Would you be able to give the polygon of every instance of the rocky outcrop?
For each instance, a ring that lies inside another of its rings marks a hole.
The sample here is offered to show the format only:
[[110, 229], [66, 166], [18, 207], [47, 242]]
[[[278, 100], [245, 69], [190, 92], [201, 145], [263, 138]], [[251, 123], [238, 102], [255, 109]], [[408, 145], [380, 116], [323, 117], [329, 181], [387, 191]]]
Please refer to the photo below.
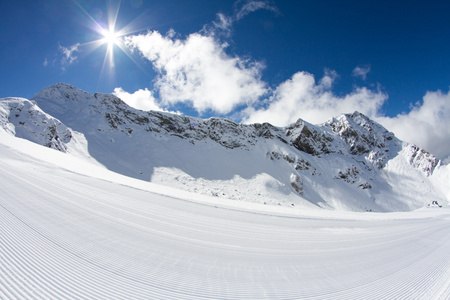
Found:
[[440, 161], [433, 155], [426, 151], [412, 144], [408, 144], [403, 150], [409, 161], [411, 165], [425, 173], [429, 176], [434, 172], [435, 168], [439, 165]]
[[4, 98], [0, 103], [0, 114], [1, 124], [2, 128], [18, 137], [24, 138], [39, 144], [64, 152], [67, 150], [67, 145], [71, 140], [73, 136], [72, 131], [60, 121], [42, 111], [37, 105], [26, 99], [20, 98]]

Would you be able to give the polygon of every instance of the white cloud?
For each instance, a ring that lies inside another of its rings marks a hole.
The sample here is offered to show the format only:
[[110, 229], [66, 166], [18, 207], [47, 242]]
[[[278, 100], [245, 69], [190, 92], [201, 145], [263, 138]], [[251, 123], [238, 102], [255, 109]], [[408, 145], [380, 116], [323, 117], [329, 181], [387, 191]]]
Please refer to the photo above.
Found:
[[[233, 19], [221, 13], [218, 13], [217, 16], [217, 21], [214, 21], [213, 24], [215, 29], [220, 29], [225, 31], [229, 31], [232, 25], [233, 21]], [[203, 28], [207, 31], [207, 27]]]
[[355, 77], [358, 77], [365, 81], [367, 79], [367, 75], [370, 71], [370, 66], [358, 66], [352, 71], [352, 75]]
[[258, 10], [268, 10], [278, 14], [278, 8], [272, 5], [270, 5], [268, 1], [249, 1], [237, 1], [235, 4], [234, 12], [232, 16], [227, 16], [221, 13], [217, 13], [217, 21], [213, 21], [213, 27], [206, 25], [204, 26], [203, 31], [209, 35], [215, 35], [217, 32], [217, 30], [221, 30], [229, 35], [233, 23], [240, 20], [249, 14]]
[[190, 35], [184, 40], [174, 38], [173, 34], [162, 36], [158, 31], [152, 31], [144, 35], [131, 36], [125, 40], [129, 47], [137, 49], [143, 56], [153, 63], [154, 68], [158, 71], [159, 75], [156, 79], [155, 86], [158, 90], [163, 106], [183, 102], [189, 103], [200, 113], [210, 110], [220, 114], [227, 114], [240, 105], [247, 105], [253, 103], [266, 93], [266, 84], [260, 80], [263, 64], [238, 57], [232, 57], [225, 53], [226, 44], [220, 44], [211, 36], [207, 36], [196, 33]]
[[70, 65], [76, 61], [77, 57], [76, 55], [75, 57], [75, 53], [79, 51], [78, 47], [80, 46], [80, 43], [77, 43], [73, 45], [68, 47], [64, 47], [60, 45], [59, 44], [59, 49], [61, 52], [63, 56], [61, 60], [61, 65], [63, 70], [64, 70], [66, 66]]
[[319, 86], [323, 89], [331, 89], [334, 83], [334, 82], [339, 76], [335, 70], [325, 69], [324, 71], [324, 75], [321, 79], [319, 83]]
[[209, 110], [222, 115], [232, 112], [236, 107], [251, 105], [268, 92], [267, 84], [261, 80], [261, 72], [264, 67], [262, 63], [236, 56], [231, 56], [226, 53], [227, 43], [222, 43], [218, 41], [219, 36], [226, 37], [230, 35], [233, 23], [258, 10], [279, 11], [267, 1], [260, 1], [236, 1], [233, 16], [228, 16], [221, 13], [217, 13], [217, 20], [210, 26], [206, 24], [199, 33], [194, 33], [183, 39], [178, 38], [174, 30], [170, 30], [165, 36], [156, 31], [151, 31], [144, 35], [130, 36], [126, 38], [126, 44], [129, 48], [136, 49], [151, 62], [158, 73], [154, 83], [154, 88], [158, 93], [161, 105], [166, 106], [174, 105], [178, 103], [189, 103], [199, 114]]
[[238, 20], [242, 19], [244, 17], [249, 14], [253, 12], [261, 9], [268, 10], [272, 11], [276, 13], [278, 12], [278, 9], [274, 6], [270, 5], [267, 1], [246, 1], [242, 7], [235, 13], [235, 19]]
[[450, 92], [445, 94], [440, 91], [435, 92], [427, 92], [423, 99], [423, 104], [417, 103], [412, 107], [410, 112], [406, 114], [401, 114], [393, 118], [385, 117], [374, 118], [388, 129], [394, 132], [396, 136], [402, 140], [415, 144], [436, 155], [439, 159], [450, 158]]
[[164, 111], [164, 109], [160, 107], [157, 103], [155, 97], [154, 99], [153, 93], [146, 88], [145, 89], [141, 89], [131, 94], [125, 91], [120, 87], [114, 88], [113, 94], [124, 101], [130, 106], [142, 110], [147, 111], [151, 110], [160, 111]]
[[285, 126], [296, 121], [298, 117], [315, 124], [324, 122], [330, 118], [338, 115], [342, 113], [351, 113], [357, 110], [369, 116], [375, 116], [387, 98], [387, 95], [379, 91], [375, 92], [364, 87], [357, 88], [351, 93], [342, 97], [335, 96], [331, 90], [333, 82], [337, 75], [334, 71], [326, 71], [324, 76], [317, 84], [313, 75], [306, 72], [299, 72], [278, 86], [269, 100], [269, 105], [265, 108], [256, 109], [252, 107], [247, 108], [244, 112], [244, 122], [249, 123], [257, 123], [268, 122], [278, 126]]

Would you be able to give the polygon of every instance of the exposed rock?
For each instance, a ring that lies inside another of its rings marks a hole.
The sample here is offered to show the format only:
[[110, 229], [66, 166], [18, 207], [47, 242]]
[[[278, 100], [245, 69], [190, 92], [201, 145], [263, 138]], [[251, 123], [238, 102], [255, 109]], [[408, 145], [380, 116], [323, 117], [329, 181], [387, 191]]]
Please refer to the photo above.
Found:
[[66, 144], [70, 142], [73, 136], [72, 131], [57, 119], [45, 113], [34, 103], [26, 99], [20, 98], [5, 98], [1, 100], [8, 108], [8, 110], [4, 110], [0, 114], [2, 118], [2, 124], [5, 130], [14, 134], [18, 137], [27, 139], [50, 148], [53, 148], [62, 152], [66, 152], [67, 148]]

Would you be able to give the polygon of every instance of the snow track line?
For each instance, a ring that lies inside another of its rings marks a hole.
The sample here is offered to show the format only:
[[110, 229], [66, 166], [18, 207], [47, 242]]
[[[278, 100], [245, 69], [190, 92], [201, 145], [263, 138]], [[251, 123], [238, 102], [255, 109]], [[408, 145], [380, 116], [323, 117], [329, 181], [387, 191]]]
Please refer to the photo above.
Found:
[[[43, 272], [31, 264], [25, 257], [32, 256], [29, 250], [28, 252], [29, 245], [19, 240], [19, 248], [14, 251], [8, 248], [6, 252], [1, 246], [2, 253], [11, 254], [5, 261], [15, 261], [15, 270], [20, 269], [22, 274], [26, 274], [30, 271], [37, 273], [35, 278], [39, 281], [32, 285], [36, 286], [31, 290], [39, 290], [49, 297], [52, 298], [58, 298], [62, 297], [66, 298], [85, 299], [90, 299], [92, 295], [88, 294], [78, 294], [75, 284], [71, 289], [67, 288], [73, 285], [64, 277], [59, 277], [58, 280], [62, 286], [66, 287], [63, 294], [53, 291], [48, 283], [53, 281], [49, 276], [57, 269], [63, 270], [64, 266], [56, 264], [54, 270]], [[170, 293], [170, 289], [166, 289], [163, 287], [154, 286], [146, 282], [131, 278], [105, 268], [92, 262], [87, 260], [43, 235], [34, 228], [32, 228], [2, 206], [12, 217], [39, 236], [44, 238], [44, 239], [70, 255], [77, 258], [78, 262], [83, 261], [92, 267], [93, 266], [117, 277], [130, 281], [159, 290], [166, 291], [168, 296]], [[113, 298], [118, 295], [116, 293], [103, 290], [103, 282], [99, 282], [93, 286], [94, 290], [101, 290], [102, 292], [101, 297], [109, 297]], [[9, 272], [5, 278], [13, 278], [13, 287], [19, 287], [25, 284], [19, 279], [14, 280], [14, 272]], [[19, 298], [34, 298], [32, 293], [28, 294], [23, 294], [19, 293]], [[128, 296], [133, 293], [133, 289], [138, 288], [134, 285], [130, 285], [130, 291], [127, 291]], [[189, 293], [177, 293], [178, 297], [183, 294], [183, 298], [188, 299]], [[38, 251], [43, 254], [53, 250], [49, 247], [44, 251]], [[1, 241], [6, 241], [9, 239], [2, 237]], [[53, 251], [57, 254], [61, 255], [61, 251]], [[70, 273], [70, 270], [62, 272], [66, 274]], [[17, 289], [13, 289], [17, 297]], [[39, 283], [41, 282], [48, 282], [47, 284]], [[28, 281], [26, 285], [31, 284]], [[91, 267], [89, 271], [93, 271]], [[15, 242], [16, 240], [11, 241]]]
[[[99, 265], [92, 261], [87, 260], [76, 253], [67, 248], [63, 246], [57, 242], [49, 238], [40, 232], [35, 228], [29, 225], [7, 209], [2, 205], [0, 206], [22, 224], [27, 228], [31, 230], [36, 234], [65, 252], [75, 257], [80, 261], [85, 261], [89, 265], [94, 266], [104, 271], [127, 280], [134, 281], [145, 286], [149, 286], [155, 289], [166, 290], [162, 287], [152, 286], [151, 284], [135, 279], [128, 277]], [[29, 269], [34, 267], [30, 266], [26, 260], [18, 260], [18, 265], [23, 269]], [[36, 278], [44, 279], [50, 282], [51, 281], [46, 274], [39, 272], [39, 270], [35, 270], [40, 275]], [[23, 242], [23, 240], [19, 240], [20, 252], [22, 252], [22, 249], [27, 249], [28, 244]], [[65, 296], [79, 298], [81, 295], [71, 295], [70, 290], [67, 290]], [[64, 285], [71, 286], [70, 282], [65, 281], [65, 278], [60, 279]], [[56, 294], [52, 294], [50, 290], [49, 295], [53, 297], [57, 296]], [[97, 288], [101, 288], [102, 284], [98, 282]], [[25, 254], [27, 255], [19, 255], [22, 257], [27, 257], [30, 253]], [[90, 295], [86, 295], [83, 298], [89, 299]], [[110, 294], [111, 297], [114, 297], [114, 294]], [[42, 252], [45, 253], [50, 250], [46, 249], [48, 250]], [[170, 294], [170, 290], [167, 290], [168, 294]], [[57, 268], [61, 268], [61, 266], [56, 266]], [[41, 285], [41, 287], [45, 287], [45, 285]], [[77, 289], [71, 289], [74, 291]], [[185, 296], [189, 296], [186, 293]]]
[[410, 217], [399, 219], [391, 218], [367, 220], [286, 217], [278, 215], [266, 215], [231, 209], [218, 209], [213, 206], [191, 202], [69, 172], [41, 162], [33, 164], [24, 160], [16, 165], [2, 161], [0, 156], [0, 298], [11, 299], [113, 299], [381, 299], [450, 299], [450, 257], [450, 214], [443, 210], [410, 213]]

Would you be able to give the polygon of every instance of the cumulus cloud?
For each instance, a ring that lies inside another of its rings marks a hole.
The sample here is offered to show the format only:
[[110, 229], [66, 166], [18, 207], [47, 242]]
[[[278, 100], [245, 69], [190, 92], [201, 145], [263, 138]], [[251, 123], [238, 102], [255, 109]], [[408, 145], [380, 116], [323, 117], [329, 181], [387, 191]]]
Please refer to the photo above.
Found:
[[191, 104], [200, 113], [210, 110], [220, 114], [227, 114], [240, 105], [248, 105], [257, 100], [266, 93], [266, 85], [261, 79], [261, 72], [264, 67], [261, 63], [229, 55], [225, 52], [226, 44], [220, 44], [211, 36], [207, 36], [196, 33], [189, 35], [185, 40], [175, 39], [173, 32], [163, 37], [158, 31], [151, 31], [146, 34], [128, 37], [125, 41], [129, 47], [136, 49], [146, 58], [153, 63], [154, 67], [159, 74], [156, 79], [155, 86], [158, 90], [162, 105], [168, 105], [183, 102]]
[[409, 113], [401, 114], [393, 118], [385, 117], [378, 117], [374, 119], [390, 130], [394, 132], [396, 136], [402, 140], [415, 144], [423, 148], [432, 153], [441, 159], [450, 158], [450, 91], [446, 94], [441, 91], [427, 92], [423, 98], [423, 102], [414, 105]]
[[60, 45], [59, 44], [59, 49], [62, 55], [61, 64], [63, 70], [69, 65], [70, 65], [76, 61], [77, 57], [76, 55], [75, 57], [75, 53], [79, 51], [78, 47], [80, 46], [80, 43], [77, 43], [73, 45], [68, 47], [64, 47]]
[[166, 111], [158, 105], [156, 100], [153, 95], [152, 91], [148, 90], [147, 88], [138, 90], [131, 94], [125, 91], [120, 87], [114, 88], [113, 94], [124, 101], [130, 106], [142, 110], [147, 111], [151, 110], [160, 111]]
[[315, 124], [324, 122], [330, 118], [338, 115], [342, 113], [350, 113], [356, 110], [369, 116], [375, 116], [387, 98], [387, 95], [379, 91], [373, 91], [364, 87], [358, 87], [351, 93], [342, 97], [335, 96], [331, 89], [334, 81], [337, 75], [334, 71], [326, 71], [322, 79], [317, 84], [313, 75], [306, 72], [298, 72], [277, 87], [270, 98], [266, 107], [258, 108], [249, 107], [243, 112], [244, 116], [244, 122], [249, 123], [257, 123], [268, 122], [277, 126], [285, 126], [296, 121], [298, 117]]
[[236, 107], [252, 105], [268, 92], [267, 84], [261, 80], [261, 75], [264, 65], [260, 62], [237, 56], [233, 56], [226, 53], [227, 43], [218, 41], [220, 37], [229, 37], [233, 23], [258, 10], [266, 10], [278, 12], [277, 8], [267, 1], [259, 0], [242, 0], [235, 3], [233, 15], [229, 16], [218, 12], [216, 21], [209, 25], [205, 25], [200, 32], [191, 34], [185, 38], [178, 38], [175, 30], [170, 30], [165, 36], [156, 31], [149, 31], [149, 33], [125, 38], [126, 45], [130, 48], [136, 50], [152, 63], [158, 75], [154, 82], [154, 89], [159, 94], [160, 105], [167, 106], [183, 103], [190, 105], [201, 114], [208, 111], [224, 115], [233, 111]]
[[360, 78], [365, 81], [367, 79], [367, 75], [370, 71], [370, 66], [357, 66], [352, 72], [352, 76]]

